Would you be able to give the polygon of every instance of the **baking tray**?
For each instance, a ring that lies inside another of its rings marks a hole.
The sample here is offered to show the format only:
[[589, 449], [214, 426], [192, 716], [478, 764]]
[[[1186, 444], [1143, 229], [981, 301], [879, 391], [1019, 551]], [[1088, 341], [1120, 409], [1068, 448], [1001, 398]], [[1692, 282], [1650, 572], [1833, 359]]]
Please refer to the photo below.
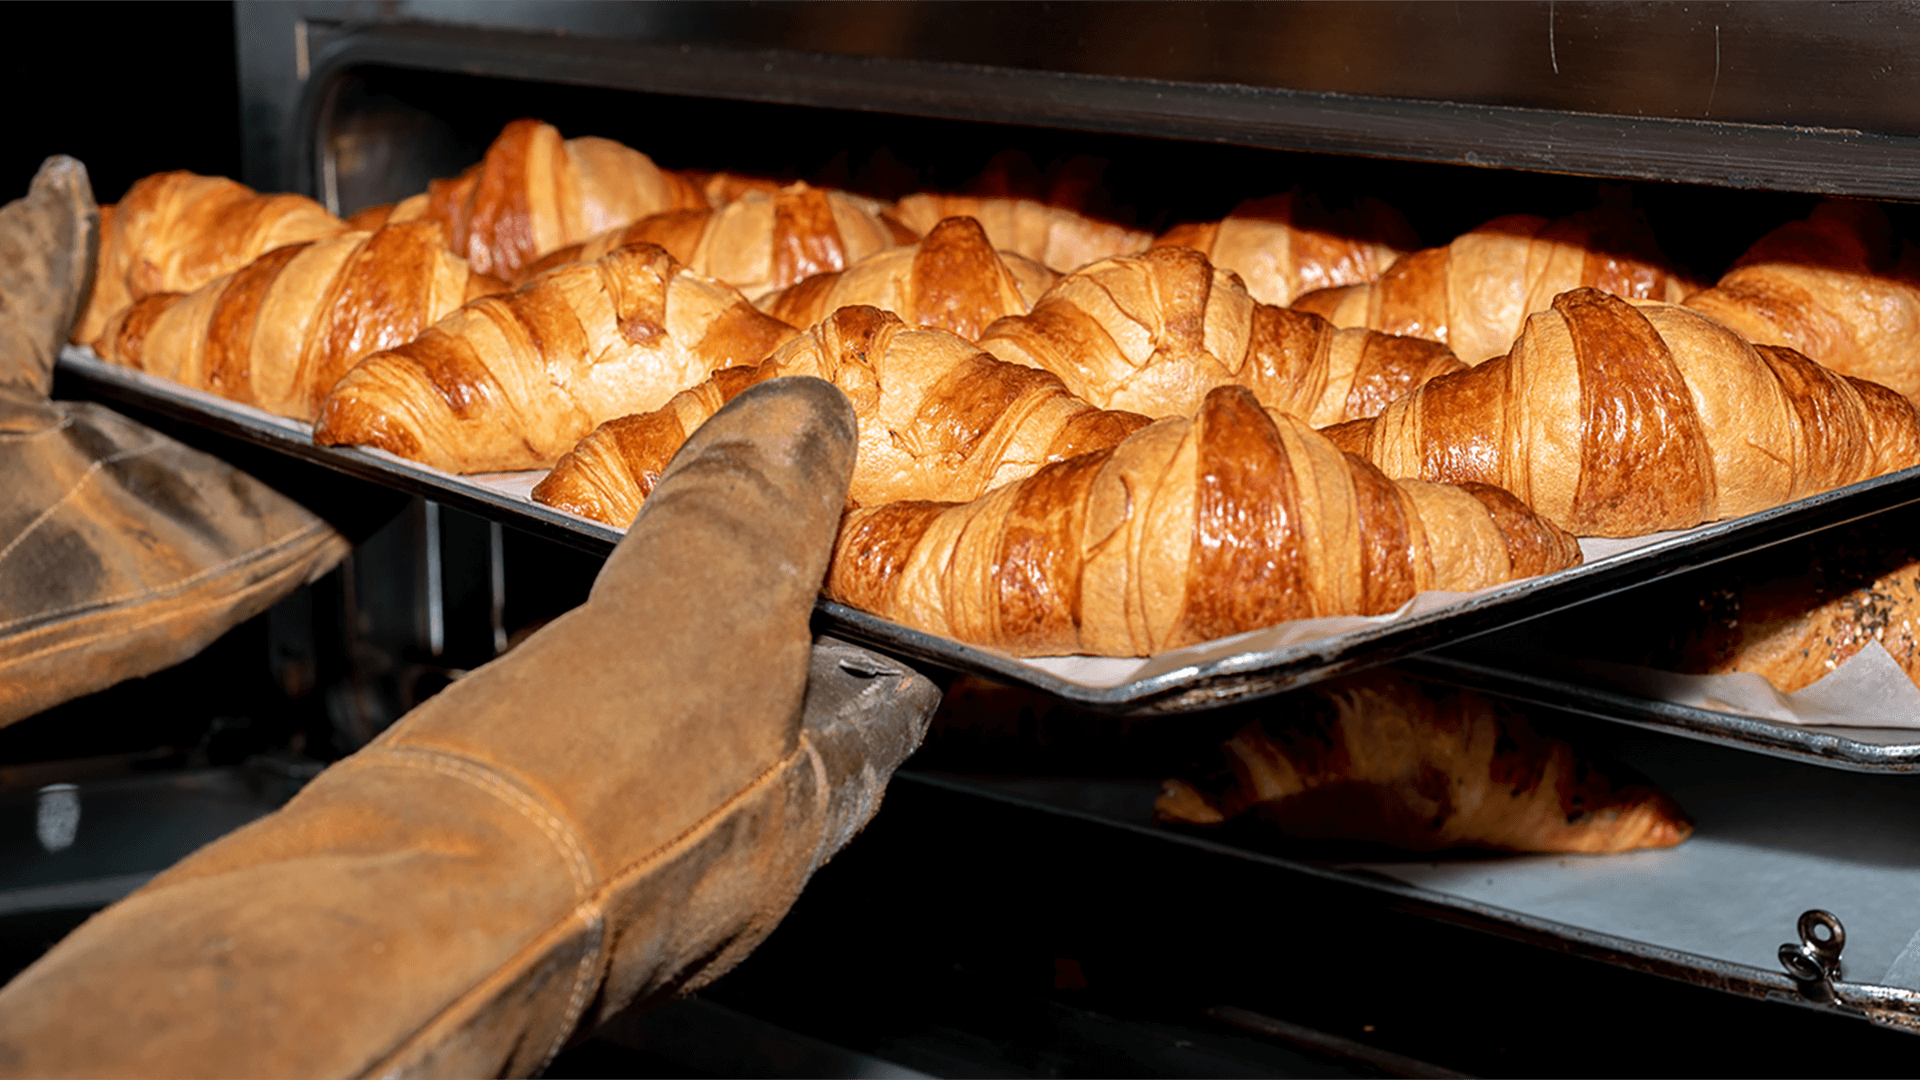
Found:
[[[1249, 634], [1156, 656], [1143, 662], [1076, 658], [1028, 661], [921, 632], [824, 599], [815, 611], [818, 628], [904, 658], [1038, 689], [1092, 709], [1120, 713], [1176, 713], [1211, 708], [1236, 700], [1273, 694], [1332, 676], [1446, 646], [1541, 615], [1897, 506], [1920, 502], [1920, 467], [1749, 515], [1654, 539], [1567, 570], [1454, 598], [1427, 597], [1425, 610], [1389, 620], [1345, 620], [1345, 629], [1307, 640], [1288, 640], [1288, 628]], [[57, 364], [66, 388], [177, 420], [604, 555], [618, 542], [622, 531], [533, 503], [527, 496], [537, 473], [466, 477], [449, 474], [376, 450], [316, 446], [307, 425], [101, 361], [85, 348], [68, 347]]]
[[1174, 829], [1151, 824], [1155, 781], [901, 773], [902, 778], [1034, 807], [1326, 880], [1342, 881], [1395, 898], [1420, 914], [1678, 980], [1756, 998], [1810, 1004], [1779, 963], [1778, 946], [1796, 941], [1800, 914], [1818, 908], [1839, 917], [1847, 932], [1832, 1007], [1910, 1033], [1920, 1030], [1920, 785], [1901, 776], [1864, 777], [1571, 718], [1582, 746], [1626, 765], [1669, 792], [1696, 821], [1696, 834], [1675, 848], [1610, 855], [1486, 855], [1463, 852], [1395, 855], [1373, 847], [1337, 854], [1325, 842], [1309, 845], [1204, 829]]
[[1553, 707], [1749, 751], [1857, 772], [1920, 773], [1920, 732], [1910, 728], [1821, 726], [1805, 727], [1737, 713], [1708, 709], [1646, 697], [1583, 682], [1569, 663], [1532, 664], [1489, 643], [1476, 642], [1463, 648], [1406, 659], [1401, 666], [1426, 676], [1511, 699]]

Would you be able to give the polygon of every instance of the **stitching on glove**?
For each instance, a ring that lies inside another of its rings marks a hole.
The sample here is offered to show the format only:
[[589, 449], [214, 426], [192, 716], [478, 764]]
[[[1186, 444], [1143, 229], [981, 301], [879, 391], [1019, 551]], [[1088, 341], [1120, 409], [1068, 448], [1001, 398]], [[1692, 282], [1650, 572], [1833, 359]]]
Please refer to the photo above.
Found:
[[351, 760], [372, 764], [382, 761], [426, 769], [464, 781], [493, 795], [509, 805], [541, 829], [562, 855], [574, 880], [577, 898], [592, 895], [596, 878], [591, 860], [569, 822], [539, 798], [506, 776], [484, 763], [445, 751], [418, 747], [368, 746]]
[[[144, 589], [20, 617], [0, 623], [0, 634], [20, 624], [55, 618], [91, 609], [109, 607], [140, 598], [157, 598], [185, 590], [205, 579], [253, 561], [258, 561], [305, 539], [316, 531], [330, 531], [332, 526], [322, 520], [316, 520], [293, 532], [224, 562], [207, 568], [162, 587]], [[5, 551], [0, 551], [0, 560], [12, 549], [11, 543]]]

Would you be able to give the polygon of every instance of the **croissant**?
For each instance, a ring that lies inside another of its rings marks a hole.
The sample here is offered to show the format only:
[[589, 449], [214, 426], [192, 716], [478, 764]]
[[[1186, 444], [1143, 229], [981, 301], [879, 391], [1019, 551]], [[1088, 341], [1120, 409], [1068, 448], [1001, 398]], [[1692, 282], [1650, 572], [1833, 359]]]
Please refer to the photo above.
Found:
[[189, 294], [159, 293], [144, 298], [112, 318], [95, 347], [102, 358], [287, 416], [310, 421], [335, 383], [363, 356], [403, 344], [468, 300], [506, 290], [505, 283], [471, 271], [465, 262], [447, 251], [437, 223], [421, 221], [279, 247], [230, 275], [217, 278]]
[[758, 367], [727, 369], [654, 412], [609, 421], [579, 443], [533, 491], [534, 500], [623, 528], [631, 522], [656, 480], [689, 434], [733, 397], [755, 383], [786, 376], [813, 375], [838, 385], [853, 403], [861, 430], [849, 500], [858, 505], [913, 499], [969, 500], [996, 486], [1028, 476], [1044, 464], [1113, 446], [1151, 421], [1142, 416], [1098, 410], [1070, 396], [1057, 377], [1035, 369], [998, 361], [959, 337], [941, 330], [908, 328], [896, 315], [870, 307], [847, 307], [791, 341]]
[[1791, 350], [1749, 344], [1730, 330], [1683, 306], [1631, 302], [1584, 287], [1555, 297], [1550, 310], [1533, 316], [1507, 356], [1437, 379], [1396, 401], [1378, 417], [1329, 428], [1332, 440], [1391, 474], [1454, 483], [1473, 481], [1504, 487], [1559, 526], [1584, 536], [1634, 536], [1762, 510], [1791, 500], [1920, 463], [1920, 429], [1912, 402], [1881, 386], [1832, 373]]
[[1317, 426], [1374, 414], [1405, 391], [1462, 366], [1444, 346], [1415, 338], [1396, 338], [1359, 329], [1340, 330], [1318, 317], [1256, 302], [1235, 275], [1212, 266], [1201, 253], [1184, 247], [1172, 246], [1100, 261], [1060, 280], [1026, 315], [1006, 317], [986, 328], [979, 345], [1003, 360], [1043, 368], [1060, 376], [1073, 393], [1100, 407], [1133, 411], [1157, 417], [1191, 415], [1211, 388], [1229, 384], [1247, 385], [1265, 405], [1302, 417]]
[[548, 466], [601, 422], [654, 408], [719, 368], [760, 360], [796, 332], [756, 310], [735, 291], [685, 270], [665, 252], [648, 244], [616, 249], [595, 262], [567, 265], [533, 279], [512, 293], [481, 298], [454, 311], [405, 345], [366, 357], [340, 380], [321, 407], [313, 438], [322, 445], [365, 444], [451, 472], [523, 470]]
[[1204, 253], [1215, 266], [1238, 274], [1256, 301], [1283, 306], [1311, 291], [1374, 281], [1403, 254], [1418, 246], [1417, 237], [1400, 213], [1378, 200], [1365, 199], [1349, 210], [1329, 212], [1317, 200], [1298, 191], [1243, 202], [1223, 221], [1176, 225], [1154, 241], [1154, 246], [1184, 246]]
[[158, 292], [189, 292], [213, 279], [239, 269], [267, 251], [288, 244], [334, 236], [346, 230], [345, 224], [310, 199], [293, 194], [263, 195], [232, 180], [178, 171], [150, 175], [133, 184], [118, 205], [101, 207], [100, 244], [93, 286], [84, 312], [73, 332], [72, 341], [90, 344], [100, 336], [110, 318], [142, 297]]
[[1887, 252], [1892, 231], [1883, 213], [1869, 204], [1829, 201], [1818, 206], [1808, 219], [1789, 223], [1762, 238], [1714, 287], [1688, 297], [1685, 305], [1720, 321], [1753, 342], [1789, 347], [1838, 372], [1882, 384], [1910, 397], [1920, 396], [1920, 286], [1910, 265], [1896, 266]]
[[677, 175], [701, 192], [707, 206], [717, 208], [725, 205], [750, 192], [775, 193], [785, 185], [779, 181], [763, 177], [725, 171], [679, 170]]
[[554, 126], [530, 118], [509, 122], [488, 149], [482, 161], [454, 179], [433, 181], [428, 191], [387, 207], [373, 207], [354, 215], [355, 226], [367, 228], [418, 219], [437, 221], [445, 227], [450, 249], [466, 258], [475, 270], [512, 281], [538, 257], [643, 216], [673, 209], [707, 206], [704, 194], [684, 177], [658, 168], [646, 155], [608, 139], [585, 137], [563, 140]]
[[796, 183], [771, 193], [751, 189], [720, 208], [671, 212], [644, 218], [550, 253], [528, 270], [533, 274], [569, 262], [591, 260], [615, 248], [637, 241], [660, 245], [691, 270], [734, 286], [753, 300], [819, 273], [833, 272], [899, 243], [912, 243], [918, 238], [880, 220], [877, 203], [849, 194]]
[[1606, 853], [1675, 846], [1692, 834], [1693, 824], [1668, 795], [1629, 774], [1610, 780], [1611, 766], [1586, 759], [1565, 741], [1539, 733], [1523, 713], [1470, 691], [1418, 683], [1390, 672], [1375, 671], [1320, 684], [1281, 699], [1266, 717], [1246, 725], [1217, 748], [1192, 775], [1168, 779], [1155, 806], [1159, 821], [1210, 826], [1252, 811], [1283, 833], [1303, 838], [1369, 841], [1417, 851], [1462, 847], [1522, 852]]
[[913, 246], [893, 248], [871, 255], [845, 270], [820, 274], [761, 298], [755, 306], [793, 326], [810, 326], [843, 307], [866, 305], [892, 311], [910, 324], [943, 329], [972, 341], [994, 320], [1008, 314], [1024, 314], [1058, 277], [1042, 265], [1012, 252], [995, 252], [978, 222], [971, 218], [951, 218], [939, 223]]
[[912, 501], [852, 510], [844, 521], [826, 586], [832, 598], [915, 628], [1019, 655], [1146, 655], [1302, 617], [1390, 613], [1421, 590], [1472, 590], [1578, 563], [1577, 544], [1497, 488], [1392, 481], [1286, 414], [1268, 412], [1241, 386], [1209, 392], [1196, 417], [1163, 420], [1134, 433], [1113, 449], [1073, 457], [967, 503]]
[[1310, 293], [1295, 301], [1295, 308], [1321, 314], [1340, 327], [1362, 327], [1445, 342], [1469, 365], [1503, 354], [1521, 330], [1527, 314], [1544, 309], [1554, 296], [1577, 287], [1593, 287], [1626, 298], [1680, 302], [1692, 289], [1668, 267], [1639, 215], [1605, 208], [1552, 221], [1529, 214], [1497, 218], [1461, 236], [1448, 245], [1402, 256], [1375, 282]]
[[917, 193], [898, 200], [887, 215], [916, 235], [923, 235], [947, 217], [972, 217], [980, 222], [995, 249], [1013, 252], [1064, 274], [1097, 260], [1147, 250], [1153, 239], [1151, 234], [1090, 218], [1065, 208], [1023, 198]]

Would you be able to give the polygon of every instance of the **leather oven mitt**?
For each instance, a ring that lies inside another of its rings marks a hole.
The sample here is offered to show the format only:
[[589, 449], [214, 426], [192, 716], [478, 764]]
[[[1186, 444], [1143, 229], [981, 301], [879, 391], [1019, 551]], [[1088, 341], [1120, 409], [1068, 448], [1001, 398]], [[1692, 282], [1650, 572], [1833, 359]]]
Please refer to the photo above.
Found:
[[84, 165], [56, 156], [43, 163], [27, 196], [0, 208], [0, 477], [0, 701], [0, 724], [10, 723], [60, 702], [170, 666], [191, 656], [231, 627], [261, 612], [290, 590], [330, 569], [348, 551], [348, 542], [332, 525], [247, 474], [95, 404], [50, 402], [54, 359], [82, 306], [97, 245], [98, 219]]
[[0, 992], [0, 1069], [15, 1075], [524, 1075], [538, 1070], [570, 1039], [634, 1000], [660, 1000], [705, 984], [742, 959], [779, 921], [810, 874], [869, 818], [894, 767], [916, 746], [939, 693], [911, 670], [845, 645], [812, 646], [808, 625], [846, 496], [855, 447], [855, 416], [841, 392], [821, 380], [795, 377], [755, 386], [718, 413], [682, 449], [598, 578], [587, 602], [413, 711], [362, 751], [327, 770], [281, 810], [206, 847], [86, 923]]

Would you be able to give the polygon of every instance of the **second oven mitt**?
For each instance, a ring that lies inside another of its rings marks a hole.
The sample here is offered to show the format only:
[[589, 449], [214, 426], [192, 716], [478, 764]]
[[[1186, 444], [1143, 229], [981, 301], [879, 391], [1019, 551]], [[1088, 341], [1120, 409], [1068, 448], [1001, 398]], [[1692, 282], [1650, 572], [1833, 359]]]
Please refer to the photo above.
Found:
[[0, 1071], [14, 1075], [228, 1076], [523, 1075], [537, 1071], [571, 1036], [635, 1000], [661, 999], [699, 987], [737, 963], [776, 925], [812, 872], [865, 822], [894, 768], [917, 743], [939, 694], [912, 671], [847, 646], [813, 647], [809, 624], [847, 492], [855, 445], [853, 410], [830, 383], [800, 377], [751, 388], [701, 427], [676, 457], [581, 606], [417, 708], [365, 749], [326, 771], [281, 810], [203, 849], [85, 924], [0, 992]]
[[330, 523], [249, 475], [96, 404], [50, 402], [54, 360], [75, 319], [91, 273], [98, 219], [84, 166], [70, 158], [53, 157], [40, 167], [27, 196], [0, 208], [0, 478], [0, 684], [0, 724], [186, 659], [233, 626], [263, 611], [284, 594], [330, 569], [348, 550], [348, 542]]

